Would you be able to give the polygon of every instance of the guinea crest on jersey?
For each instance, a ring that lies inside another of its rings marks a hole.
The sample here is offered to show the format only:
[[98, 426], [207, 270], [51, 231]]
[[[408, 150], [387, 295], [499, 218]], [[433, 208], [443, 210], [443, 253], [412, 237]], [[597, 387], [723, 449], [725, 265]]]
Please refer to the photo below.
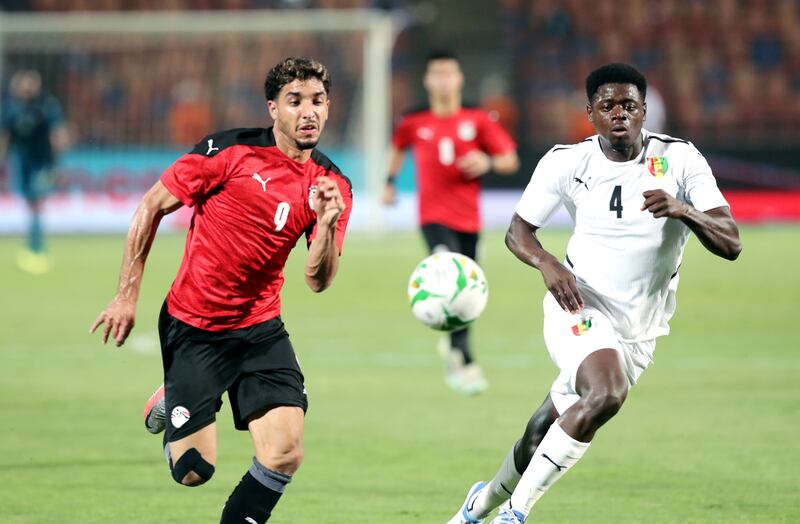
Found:
[[515, 210], [520, 217], [536, 226], [544, 226], [559, 207], [564, 204], [574, 222], [574, 231], [568, 245], [566, 264], [573, 272], [586, 301], [607, 313], [614, 323], [621, 340], [628, 342], [648, 340], [668, 332], [667, 322], [672, 314], [678, 267], [690, 232], [680, 220], [653, 217], [652, 213], [641, 210], [644, 191], [660, 189], [702, 211], [728, 205], [718, 189], [708, 163], [690, 142], [643, 130], [643, 149], [634, 160], [614, 163], [603, 154], [597, 134], [577, 144], [555, 146], [541, 159]]

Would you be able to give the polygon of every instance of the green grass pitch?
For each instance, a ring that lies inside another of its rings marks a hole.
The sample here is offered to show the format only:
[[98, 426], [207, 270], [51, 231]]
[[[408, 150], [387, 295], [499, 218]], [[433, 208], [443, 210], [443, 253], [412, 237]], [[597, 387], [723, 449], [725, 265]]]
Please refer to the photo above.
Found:
[[[516, 261], [503, 245], [501, 233], [491, 233], [482, 241], [482, 263], [490, 283], [490, 304], [475, 328], [474, 348], [491, 384], [487, 394], [474, 398], [459, 397], [445, 388], [434, 347], [438, 335], [413, 321], [406, 302], [406, 279], [424, 251], [419, 235], [349, 236], [338, 279], [331, 290], [317, 296], [306, 289], [301, 276], [305, 248], [299, 247], [288, 264], [283, 315], [305, 372], [310, 401], [305, 437], [306, 459], [270, 521], [277, 524], [444, 523], [459, 506], [473, 481], [490, 478], [556, 375], [541, 338], [543, 284], [538, 273]], [[800, 308], [800, 229], [796, 227], [744, 228], [744, 253], [735, 264], [711, 256], [692, 238], [682, 267], [678, 309], [670, 336], [659, 339], [656, 359], [619, 413], [599, 434], [585, 458], [538, 503], [532, 523], [800, 523], [800, 445], [800, 346], [798, 335]], [[164, 463], [160, 439], [144, 432], [141, 407], [162, 376], [155, 329], [157, 312], [182, 256], [183, 235], [158, 237], [147, 267], [135, 331], [125, 348], [104, 347], [86, 330], [115, 290], [123, 237], [63, 237], [50, 240], [56, 270], [39, 278], [19, 273], [12, 264], [19, 238], [0, 238], [0, 523], [215, 523], [230, 490], [249, 465], [252, 454], [248, 434], [233, 431], [227, 404], [220, 415], [219, 460], [215, 478], [202, 488], [187, 489], [174, 484]], [[545, 246], [562, 255], [566, 232], [544, 232]]]

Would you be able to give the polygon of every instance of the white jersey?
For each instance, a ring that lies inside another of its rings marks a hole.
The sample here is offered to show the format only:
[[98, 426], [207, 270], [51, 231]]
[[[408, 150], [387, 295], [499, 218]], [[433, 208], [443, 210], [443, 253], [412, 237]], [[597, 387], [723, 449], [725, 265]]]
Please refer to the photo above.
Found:
[[621, 342], [633, 343], [652, 339], [669, 333], [668, 321], [674, 312], [679, 267], [690, 230], [678, 219], [654, 218], [650, 211], [641, 211], [644, 191], [660, 189], [702, 211], [728, 205], [718, 188], [708, 163], [691, 143], [665, 135], [644, 131], [644, 148], [636, 159], [624, 162], [612, 162], [602, 152], [597, 135], [577, 144], [553, 147], [539, 162], [515, 210], [522, 219], [535, 226], [543, 226], [561, 205], [565, 205], [574, 222], [574, 232], [569, 242], [565, 263], [573, 272], [585, 302], [606, 314], [612, 322]]

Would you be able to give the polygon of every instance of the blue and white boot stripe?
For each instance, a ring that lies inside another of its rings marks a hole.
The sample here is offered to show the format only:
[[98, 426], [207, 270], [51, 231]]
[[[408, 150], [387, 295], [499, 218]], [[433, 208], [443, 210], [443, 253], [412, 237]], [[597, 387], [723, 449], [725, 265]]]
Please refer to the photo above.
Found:
[[471, 524], [482, 524], [483, 519], [478, 520], [472, 517], [469, 513], [468, 509], [471, 505], [470, 503], [474, 501], [481, 489], [482, 489], [486, 486], [486, 482], [480, 481], [473, 485], [469, 492], [462, 508], [462, 517], [465, 522]]

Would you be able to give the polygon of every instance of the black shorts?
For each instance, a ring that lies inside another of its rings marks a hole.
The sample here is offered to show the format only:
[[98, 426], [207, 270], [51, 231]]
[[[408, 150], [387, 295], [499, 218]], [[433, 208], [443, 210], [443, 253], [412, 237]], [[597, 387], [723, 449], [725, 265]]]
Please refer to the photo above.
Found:
[[169, 315], [165, 302], [159, 318], [159, 327], [164, 375], [166, 410], [166, 441], [172, 442], [190, 435], [215, 421], [216, 415], [222, 405], [221, 395], [227, 390], [236, 429], [246, 431], [248, 416], [280, 406], [296, 406], [306, 411], [308, 406], [303, 375], [283, 323], [279, 317], [245, 328], [219, 332], [206, 331], [189, 325]]
[[446, 246], [447, 250], [463, 254], [476, 261], [477, 250], [477, 246], [479, 235], [476, 233], [461, 232], [440, 224], [425, 224], [421, 226], [422, 232], [430, 252], [441, 250], [440, 246]]

